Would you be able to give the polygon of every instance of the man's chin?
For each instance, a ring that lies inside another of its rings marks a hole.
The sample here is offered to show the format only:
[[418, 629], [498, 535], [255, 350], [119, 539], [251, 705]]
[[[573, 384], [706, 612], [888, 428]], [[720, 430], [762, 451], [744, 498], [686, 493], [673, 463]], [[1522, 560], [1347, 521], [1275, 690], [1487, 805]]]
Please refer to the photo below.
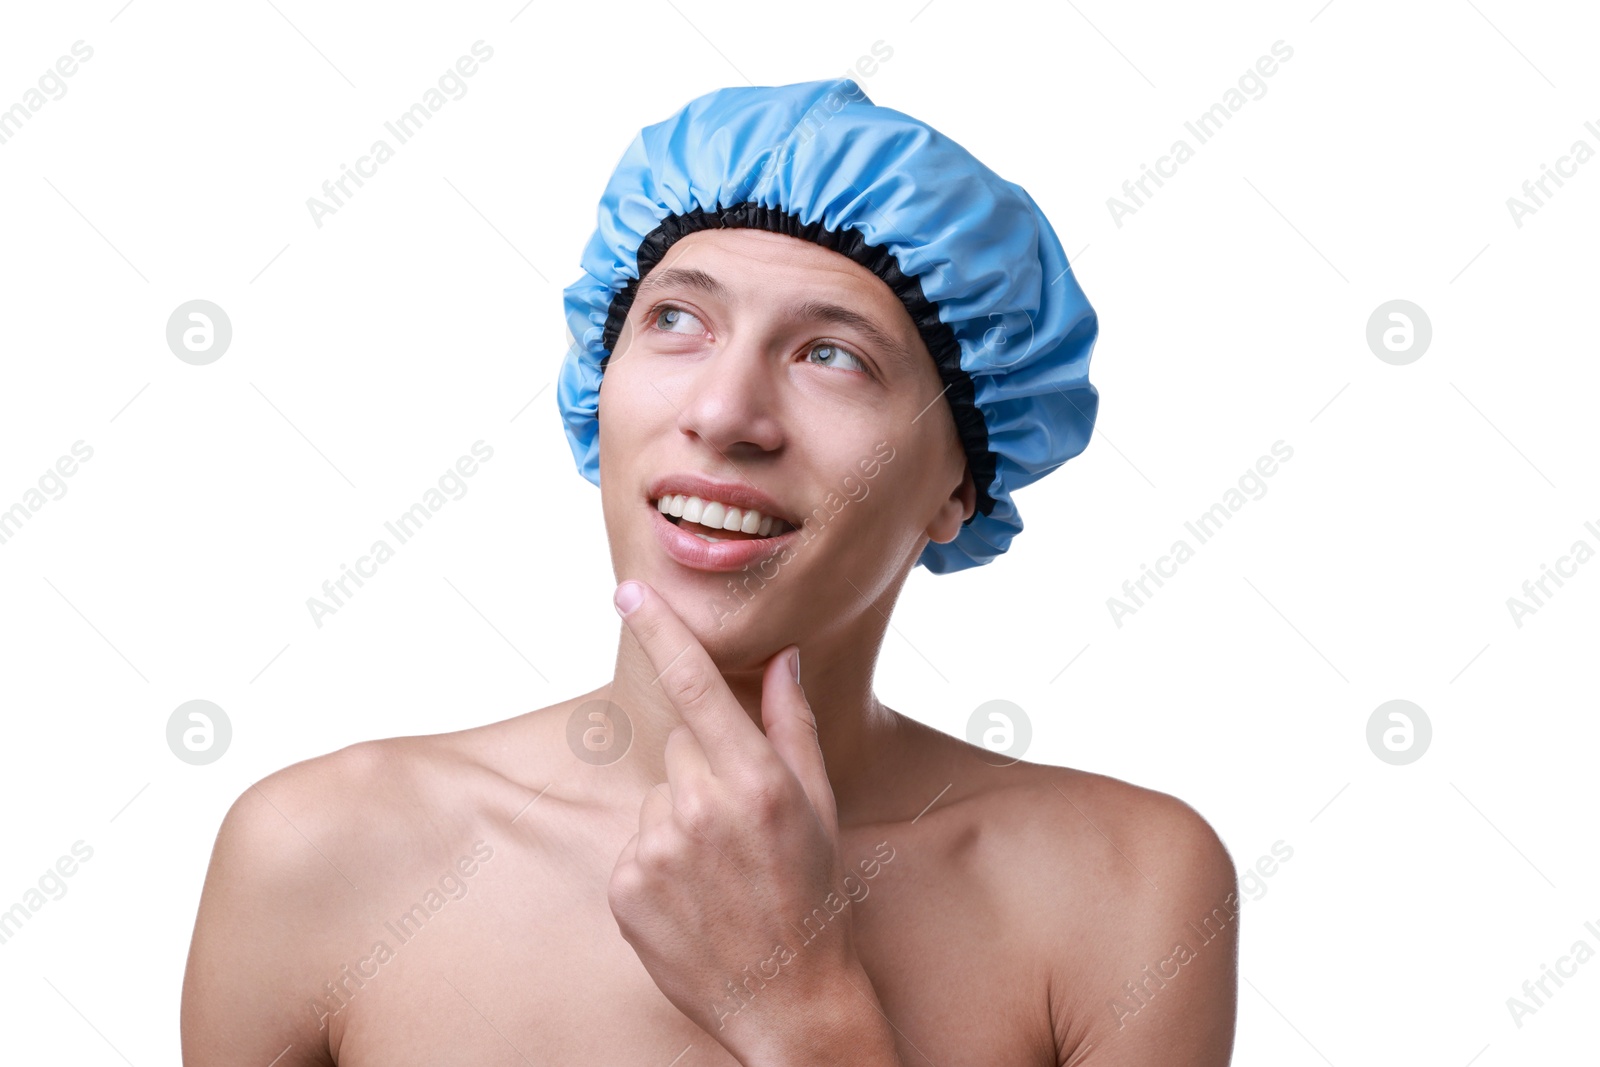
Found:
[[698, 640], [717, 667], [725, 673], [762, 670], [768, 658], [787, 642], [778, 641], [759, 624], [760, 596], [747, 603], [726, 590], [708, 595], [702, 591], [669, 588], [660, 590], [673, 609]]

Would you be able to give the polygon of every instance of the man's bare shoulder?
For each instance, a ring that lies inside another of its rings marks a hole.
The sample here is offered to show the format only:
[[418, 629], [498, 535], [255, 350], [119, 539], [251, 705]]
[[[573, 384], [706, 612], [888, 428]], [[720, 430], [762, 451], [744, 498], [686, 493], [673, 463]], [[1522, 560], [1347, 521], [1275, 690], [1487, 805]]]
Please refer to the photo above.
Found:
[[1075, 769], [1006, 758], [958, 738], [942, 735], [920, 746], [927, 754], [918, 760], [917, 775], [931, 784], [949, 783], [949, 791], [934, 808], [960, 804], [978, 816], [994, 848], [1022, 852], [1041, 865], [1040, 871], [1084, 884], [1080, 887], [1120, 899], [1183, 885], [1211, 888], [1232, 884], [1233, 864], [1218, 834], [1194, 808], [1175, 796], [1113, 777]]
[[373, 876], [365, 868], [366, 843], [352, 830], [360, 811], [383, 807], [366, 789], [389, 789], [381, 770], [393, 764], [385, 744], [361, 744], [299, 762], [268, 775], [245, 789], [226, 812], [215, 840], [201, 896], [183, 984], [181, 1027], [184, 1063], [195, 1065], [278, 1060], [282, 1067], [332, 1063], [339, 1033], [319, 1026], [304, 1005], [338, 969], [331, 954], [359, 915]]
[[1030, 876], [1013, 883], [1036, 926], [1051, 984], [1052, 1013], [1064, 1061], [1111, 1065], [1145, 1063], [1153, 1057], [1170, 1064], [1226, 1064], [1231, 1053], [1236, 1005], [1239, 901], [1234, 863], [1216, 831], [1195, 809], [1175, 796], [1108, 776], [1066, 768], [1030, 765], [1017, 784], [999, 796], [1023, 826], [1012, 845]]
[[[182, 1020], [186, 1062], [268, 1062], [292, 1045], [279, 1067], [327, 1062], [339, 1045], [340, 1026], [322, 1030], [305, 1005], [339, 970], [353, 932], [367, 929], [373, 916], [392, 912], [396, 892], [409, 893], [453, 866], [492, 826], [496, 841], [515, 831], [513, 820], [558, 758], [545, 750], [561, 741], [555, 727], [562, 704], [515, 718], [454, 732], [367, 740], [285, 766], [247, 787], [232, 804], [219, 827], [202, 893], [184, 984]], [[252, 1018], [240, 1018], [239, 1004], [256, 1005]]]
[[319, 861], [329, 874], [339, 878], [338, 852], [364, 871], [384, 870], [405, 856], [428, 851], [432, 845], [453, 849], [484, 820], [509, 822], [540, 790], [561, 775], [563, 756], [570, 755], [562, 741], [565, 713], [574, 701], [566, 701], [510, 718], [454, 731], [366, 740], [292, 764], [262, 778], [238, 798], [223, 824], [242, 839], [302, 839], [302, 862], [285, 873], [312, 874]]
[[1027, 933], [1034, 962], [1047, 985], [1061, 1062], [1114, 1065], [1148, 1062], [1201, 1065], [1225, 1064], [1231, 1048], [1235, 1008], [1239, 901], [1234, 863], [1217, 832], [1195, 808], [1173, 795], [1098, 773], [1004, 758], [958, 738], [944, 737], [933, 745], [919, 772], [933, 788], [951, 786], [927, 815], [945, 810], [947, 855], [956, 868], [986, 872], [984, 890]]
[[[1015, 769], [1022, 771], [1015, 785], [1002, 796], [1017, 808], [1027, 827], [1041, 835], [1040, 845], [1053, 841], [1066, 847], [1066, 851], [1044, 849], [1040, 855], [1067, 862], [1075, 879], [1104, 887], [1108, 895], [1123, 899], [1148, 894], [1164, 895], [1191, 886], [1231, 886], [1234, 865], [1217, 832], [1197, 810], [1176, 796], [1106, 775], [1065, 767], [1019, 763]], [[1034, 816], [1026, 814], [1031, 803]]]

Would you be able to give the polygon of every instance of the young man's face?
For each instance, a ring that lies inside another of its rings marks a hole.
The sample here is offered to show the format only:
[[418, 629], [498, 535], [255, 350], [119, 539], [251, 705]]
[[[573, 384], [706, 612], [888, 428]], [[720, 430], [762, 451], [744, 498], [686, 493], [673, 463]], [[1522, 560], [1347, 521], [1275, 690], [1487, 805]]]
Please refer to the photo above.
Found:
[[[664, 594], [724, 669], [742, 668], [788, 642], [840, 636], [910, 571], [927, 540], [951, 541], [974, 506], [973, 486], [937, 369], [904, 306], [883, 281], [845, 256], [801, 239], [752, 229], [702, 230], [682, 238], [643, 280], [602, 380], [599, 402], [601, 488], [607, 533], [617, 577], [642, 579]], [[670, 522], [657, 508], [659, 483], [687, 474], [761, 492], [771, 499], [775, 513], [801, 528], [729, 570], [692, 557], [698, 552], [744, 552], [729, 545], [750, 535]], [[728, 539], [717, 547], [687, 532], [692, 529]]]

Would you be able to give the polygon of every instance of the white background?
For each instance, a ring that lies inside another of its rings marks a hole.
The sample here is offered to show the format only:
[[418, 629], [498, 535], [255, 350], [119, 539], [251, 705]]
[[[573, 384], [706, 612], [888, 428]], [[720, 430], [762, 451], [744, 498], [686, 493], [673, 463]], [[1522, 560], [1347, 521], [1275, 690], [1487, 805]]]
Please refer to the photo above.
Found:
[[[0, 952], [0, 1059], [22, 1062], [29, 1047], [71, 1064], [177, 1063], [179, 986], [202, 879], [219, 819], [236, 796], [273, 769], [367, 738], [446, 731], [517, 715], [607, 680], [618, 631], [597, 490], [577, 475], [557, 415], [553, 381], [565, 344], [559, 292], [575, 278], [603, 182], [635, 131], [711, 88], [840, 76], [881, 39], [894, 54], [860, 84], [874, 101], [922, 117], [1031, 192], [1055, 225], [1102, 323], [1091, 372], [1103, 401], [1088, 451], [1016, 498], [1028, 528], [992, 565], [908, 582], [877, 677], [884, 701], [953, 734], [984, 700], [1014, 700], [1032, 719], [1031, 759], [1103, 772], [1183, 797], [1213, 822], [1243, 871], [1280, 841], [1294, 850], [1245, 907], [1237, 1064], [1502, 1064], [1592, 1060], [1600, 962], [1591, 962], [1518, 1028], [1505, 1002], [1600, 922], [1593, 800], [1598, 561], [1586, 564], [1518, 627], [1505, 602], [1580, 539], [1600, 549], [1593, 321], [1600, 159], [1585, 165], [1518, 227], [1505, 202], [1600, 121], [1592, 9], [1488, 0], [1207, 5], [842, 3], [422, 4], [335, 9], [298, 0], [7, 5], [0, 28], [0, 108], [14, 104], [80, 39], [94, 55], [1, 149], [0, 508], [12, 506], [80, 439], [94, 454], [0, 551], [3, 645], [0, 908], [11, 906], [80, 838], [94, 855]], [[495, 454], [430, 524], [319, 629], [305, 604], [481, 438]], [[455, 99], [319, 229], [305, 204], [481, 38], [495, 51]], [[1294, 456], [1145, 606], [1116, 625], [1105, 603], [1281, 439]], [[176, 760], [164, 735], [173, 708], [199, 697], [224, 707], [235, 732], [225, 757], [200, 768]], [[1417, 302], [1432, 320], [1432, 346], [1409, 366], [1380, 362], [1365, 342], [1368, 316], [1392, 298]], [[191, 367], [166, 347], [167, 316], [196, 297], [224, 307], [235, 336], [217, 363]], [[1395, 697], [1426, 709], [1434, 740], [1420, 761], [1392, 767], [1367, 748], [1368, 716]], [[1282, 39], [1294, 54], [1207, 144], [1183, 130]], [[1196, 155], [1119, 227], [1106, 203], [1181, 136]]]

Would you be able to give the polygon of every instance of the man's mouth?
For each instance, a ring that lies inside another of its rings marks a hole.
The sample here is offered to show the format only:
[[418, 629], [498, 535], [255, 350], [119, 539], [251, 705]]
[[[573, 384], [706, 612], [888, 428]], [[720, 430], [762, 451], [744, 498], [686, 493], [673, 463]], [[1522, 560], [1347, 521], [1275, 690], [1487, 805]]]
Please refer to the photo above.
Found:
[[757, 540], [779, 535], [795, 528], [785, 520], [750, 509], [743, 509], [693, 496], [667, 495], [654, 502], [654, 506], [675, 525], [708, 541], [735, 540]]

